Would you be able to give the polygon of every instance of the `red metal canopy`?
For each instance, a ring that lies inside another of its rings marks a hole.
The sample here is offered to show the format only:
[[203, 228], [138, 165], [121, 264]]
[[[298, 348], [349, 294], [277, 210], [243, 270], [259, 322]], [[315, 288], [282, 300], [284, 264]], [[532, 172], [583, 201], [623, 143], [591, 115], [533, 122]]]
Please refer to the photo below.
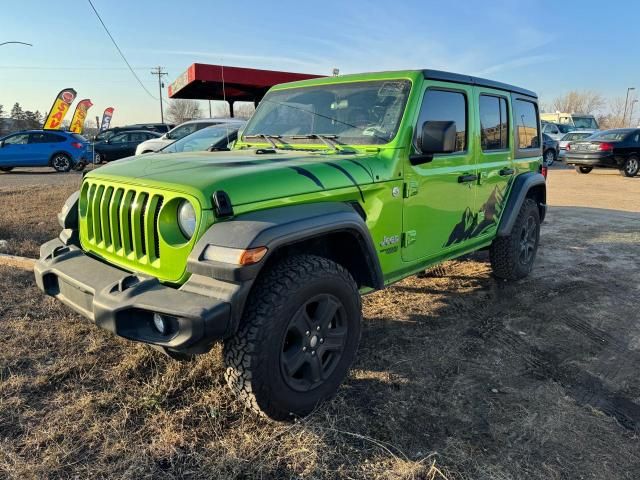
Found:
[[271, 86], [282, 83], [321, 77], [320, 75], [316, 75], [225, 66], [194, 63], [169, 86], [168, 93], [170, 98], [213, 100], [226, 100], [232, 103], [236, 101], [248, 101], [259, 102]]

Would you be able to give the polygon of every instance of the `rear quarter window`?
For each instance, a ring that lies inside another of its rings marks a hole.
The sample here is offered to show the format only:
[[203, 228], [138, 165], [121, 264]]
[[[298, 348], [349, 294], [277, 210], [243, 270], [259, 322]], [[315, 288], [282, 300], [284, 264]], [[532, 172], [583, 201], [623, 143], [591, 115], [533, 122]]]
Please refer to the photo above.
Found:
[[519, 150], [538, 149], [540, 146], [540, 137], [537, 105], [534, 102], [520, 99], [516, 99], [514, 103], [514, 122], [516, 141], [516, 145]]

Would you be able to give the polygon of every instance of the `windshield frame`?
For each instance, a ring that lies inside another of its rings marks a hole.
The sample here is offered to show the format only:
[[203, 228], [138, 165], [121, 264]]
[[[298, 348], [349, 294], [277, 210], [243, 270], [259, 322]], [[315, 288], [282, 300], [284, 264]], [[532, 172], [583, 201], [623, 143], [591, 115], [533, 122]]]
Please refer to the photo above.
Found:
[[[276, 87], [270, 90], [261, 101], [254, 113], [239, 133], [236, 148], [244, 148], [267, 144], [270, 149], [273, 145], [265, 138], [259, 139], [262, 133], [251, 133], [249, 129], [256, 120], [258, 112], [265, 100], [269, 101], [269, 95], [294, 90], [313, 89], [340, 85], [351, 86], [357, 84], [383, 84], [387, 82], [402, 82], [408, 85], [401, 111], [398, 117], [393, 136], [388, 139], [380, 137], [384, 141], [380, 143], [371, 142], [363, 143], [342, 143], [338, 136], [338, 147], [350, 147], [359, 149], [366, 148], [379, 148], [388, 147], [396, 141], [401, 131], [410, 107], [410, 99], [414, 92], [415, 82], [413, 78], [402, 76], [396, 76], [385, 78], [374, 78], [340, 79], [340, 81], [302, 85], [297, 84], [286, 87]], [[289, 148], [299, 150], [325, 150], [330, 149], [320, 137], [331, 137], [333, 142], [337, 141], [331, 133], [310, 133], [309, 134], [273, 135], [266, 134], [270, 138], [292, 140], [284, 143], [278, 142], [285, 149]], [[375, 134], [370, 137], [375, 139]], [[248, 139], [246, 136], [249, 131]], [[302, 138], [306, 136], [310, 138]]]

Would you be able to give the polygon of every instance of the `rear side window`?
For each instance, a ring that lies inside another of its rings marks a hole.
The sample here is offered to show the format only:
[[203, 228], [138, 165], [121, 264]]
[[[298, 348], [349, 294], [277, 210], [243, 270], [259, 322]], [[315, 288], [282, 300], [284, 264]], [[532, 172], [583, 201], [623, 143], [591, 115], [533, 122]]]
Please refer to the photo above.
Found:
[[465, 151], [467, 147], [467, 101], [464, 93], [444, 90], [428, 89], [425, 94], [421, 108], [417, 128], [417, 133], [421, 132], [422, 126], [426, 121], [453, 121], [456, 125], [456, 152]]
[[516, 136], [516, 140], [518, 149], [540, 148], [540, 143], [538, 127], [538, 113], [536, 105], [532, 102], [518, 99], [514, 103], [514, 121]]
[[85, 143], [87, 142], [87, 139], [81, 135], [80, 134], [72, 133], [70, 136], [75, 140]]
[[508, 135], [508, 122], [507, 103], [506, 98], [486, 95], [480, 95], [479, 108], [481, 128], [481, 143], [483, 151], [500, 150], [509, 148]]

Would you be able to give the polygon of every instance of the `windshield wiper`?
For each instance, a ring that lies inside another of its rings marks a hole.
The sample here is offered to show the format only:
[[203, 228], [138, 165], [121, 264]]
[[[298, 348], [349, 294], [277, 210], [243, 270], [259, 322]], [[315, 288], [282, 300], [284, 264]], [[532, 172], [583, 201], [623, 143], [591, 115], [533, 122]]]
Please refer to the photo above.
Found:
[[293, 139], [317, 139], [321, 141], [328, 147], [336, 151], [340, 152], [345, 150], [345, 147], [339, 144], [336, 140], [339, 138], [338, 135], [331, 135], [310, 134], [306, 135], [297, 135], [290, 137]]
[[256, 134], [251, 134], [249, 135], [244, 135], [244, 138], [261, 138], [265, 140], [269, 143], [271, 144], [274, 149], [284, 149], [284, 150], [288, 149], [287, 147], [283, 147], [279, 146], [278, 145], [273, 139], [277, 139], [282, 142], [281, 137], [276, 135]]

